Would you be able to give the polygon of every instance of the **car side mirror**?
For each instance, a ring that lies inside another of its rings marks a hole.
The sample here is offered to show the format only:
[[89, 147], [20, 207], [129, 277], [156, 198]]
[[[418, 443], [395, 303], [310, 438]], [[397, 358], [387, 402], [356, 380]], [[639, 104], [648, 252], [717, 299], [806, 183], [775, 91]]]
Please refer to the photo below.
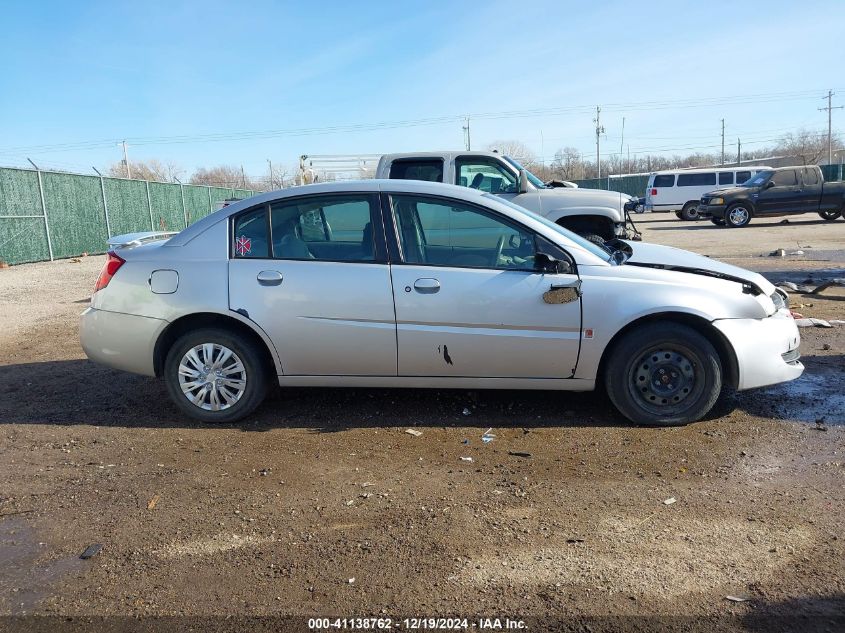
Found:
[[771, 180], [769, 181], [768, 181], [764, 187], [764, 189], [768, 189], [774, 187], [775, 185], [775, 183]]
[[524, 169], [519, 170], [519, 194], [525, 193], [529, 191], [529, 185], [528, 172]]
[[541, 272], [555, 274], [572, 274], [572, 267], [569, 262], [557, 259], [545, 253], [538, 252], [535, 256], [536, 269]]

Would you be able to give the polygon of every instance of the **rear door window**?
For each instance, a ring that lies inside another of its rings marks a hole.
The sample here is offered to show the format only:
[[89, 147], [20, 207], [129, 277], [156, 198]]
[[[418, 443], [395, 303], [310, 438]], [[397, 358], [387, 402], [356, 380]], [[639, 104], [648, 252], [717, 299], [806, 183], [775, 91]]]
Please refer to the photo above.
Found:
[[680, 174], [678, 175], [677, 184], [678, 187], [689, 186], [707, 186], [716, 184], [716, 175], [715, 171], [710, 173], [696, 173]]
[[803, 181], [805, 186], [813, 186], [819, 184], [817, 172], [811, 168], [803, 168]]
[[397, 179], [416, 180], [436, 182], [443, 182], [443, 159], [431, 159], [429, 160], [398, 160], [393, 162], [390, 169], [389, 179]]
[[736, 183], [741, 184], [745, 182], [751, 178], [751, 171], [741, 171], [736, 173]]
[[675, 176], [672, 174], [662, 174], [660, 175], [656, 175], [652, 186], [655, 188], [660, 188], [673, 187], [675, 182]]
[[718, 175], [718, 184], [722, 185], [729, 184], [733, 184], [733, 179], [734, 175], [733, 172], [720, 172]]

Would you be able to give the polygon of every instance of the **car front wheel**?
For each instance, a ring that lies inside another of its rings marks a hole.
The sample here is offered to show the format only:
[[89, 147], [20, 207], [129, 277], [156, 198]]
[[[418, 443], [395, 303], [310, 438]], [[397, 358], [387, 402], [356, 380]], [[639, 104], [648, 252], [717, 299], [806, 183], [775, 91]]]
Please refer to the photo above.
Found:
[[192, 418], [209, 423], [227, 423], [237, 421], [252, 412], [263, 400], [267, 390], [267, 373], [262, 362], [262, 354], [254, 342], [239, 334], [222, 329], [205, 328], [182, 335], [173, 345], [166, 358], [164, 376], [170, 397], [181, 411]]
[[609, 398], [622, 414], [636, 424], [668, 426], [678, 426], [699, 420], [709, 412], [718, 399], [722, 386], [722, 369], [718, 354], [711, 343], [697, 331], [687, 326], [670, 322], [647, 324], [628, 332], [611, 351], [611, 355], [605, 364], [605, 384]]
[[750, 207], [745, 204], [739, 203], [728, 208], [725, 215], [726, 226], [734, 228], [744, 227], [751, 221], [751, 212]]
[[833, 221], [840, 217], [841, 213], [840, 211], [821, 211], [817, 213], [821, 218], [827, 221]]

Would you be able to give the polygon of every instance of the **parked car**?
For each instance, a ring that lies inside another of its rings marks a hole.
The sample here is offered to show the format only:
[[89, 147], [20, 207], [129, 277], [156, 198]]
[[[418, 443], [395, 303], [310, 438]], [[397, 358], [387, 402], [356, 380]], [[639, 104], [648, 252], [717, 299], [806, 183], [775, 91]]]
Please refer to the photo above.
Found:
[[246, 416], [262, 401], [270, 384], [303, 387], [404, 387], [589, 391], [601, 386], [622, 415], [639, 424], [682, 425], [707, 415], [724, 385], [741, 390], [791, 380], [801, 375], [798, 332], [784, 294], [758, 274], [674, 248], [617, 240], [602, 248], [545, 218], [490, 193], [438, 183], [392, 180], [366, 180], [299, 187], [260, 195], [223, 208], [169, 238], [153, 234], [115, 240], [81, 321], [81, 344], [90, 359], [117, 369], [162, 378], [180, 412], [205, 422], [233, 422]]
[[645, 210], [653, 212], [674, 212], [678, 218], [689, 221], [698, 219], [698, 205], [702, 195], [716, 189], [727, 188], [742, 184], [754, 175], [768, 168], [759, 166], [744, 166], [728, 168], [683, 169], [661, 171], [650, 174], [647, 186], [645, 200]]
[[746, 226], [753, 217], [770, 217], [808, 213], [816, 213], [825, 220], [833, 221], [845, 213], [845, 182], [825, 183], [820, 167], [811, 166], [770, 169], [761, 172], [739, 187], [708, 193], [702, 196], [699, 207], [702, 217], [708, 217], [716, 225], [732, 227]]
[[376, 171], [376, 177], [386, 179], [412, 179], [460, 185], [496, 195], [537, 213], [598, 244], [618, 237], [639, 239], [639, 234], [627, 224], [624, 206], [632, 197], [618, 192], [563, 186], [548, 186], [514, 159], [496, 152], [428, 152], [385, 155], [381, 158]]

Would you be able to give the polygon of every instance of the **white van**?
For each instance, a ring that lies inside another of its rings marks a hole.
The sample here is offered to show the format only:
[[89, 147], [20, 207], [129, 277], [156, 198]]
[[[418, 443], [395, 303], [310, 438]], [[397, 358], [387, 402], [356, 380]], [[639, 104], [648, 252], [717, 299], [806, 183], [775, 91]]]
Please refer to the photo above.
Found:
[[697, 208], [702, 195], [711, 191], [740, 185], [761, 171], [770, 168], [763, 166], [741, 166], [729, 168], [706, 168], [667, 170], [650, 174], [645, 195], [645, 210], [655, 212], [674, 211], [679, 219], [688, 220], [698, 219]]

